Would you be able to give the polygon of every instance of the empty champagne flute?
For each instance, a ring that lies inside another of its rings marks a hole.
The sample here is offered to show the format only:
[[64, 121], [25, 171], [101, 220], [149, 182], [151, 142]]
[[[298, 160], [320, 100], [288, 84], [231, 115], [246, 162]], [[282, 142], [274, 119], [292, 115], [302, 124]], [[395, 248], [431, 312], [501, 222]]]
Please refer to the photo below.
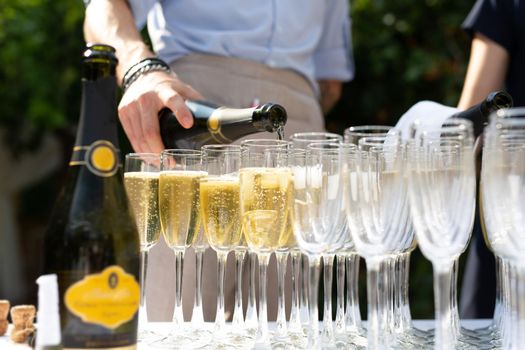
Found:
[[125, 156], [125, 164], [124, 183], [126, 191], [136, 222], [139, 234], [140, 241], [141, 263], [141, 273], [140, 277], [141, 289], [141, 295], [139, 313], [138, 336], [138, 342], [145, 342], [157, 340], [161, 336], [147, 329], [147, 322], [148, 324], [146, 301], [146, 281], [148, 262], [148, 251], [158, 242], [160, 235], [160, 224], [158, 204], [158, 193], [160, 162], [160, 154], [156, 153], [132, 153]]
[[397, 130], [392, 129], [387, 137], [367, 137], [360, 139], [358, 151], [345, 151], [345, 165], [347, 169], [345, 176], [346, 211], [351, 235], [357, 251], [366, 260], [367, 270], [368, 329], [368, 347], [381, 349], [393, 346], [396, 340], [392, 338], [391, 311], [391, 278], [389, 264], [393, 257], [403, 252], [413, 239], [413, 232], [409, 229], [410, 223], [406, 190], [407, 184], [405, 173], [405, 155], [404, 148], [400, 143]]
[[[324, 336], [329, 338], [333, 343], [334, 339], [331, 307], [333, 271], [333, 266], [334, 254], [330, 253], [323, 257], [323, 266], [325, 266], [323, 270], [324, 284], [324, 313], [323, 322], [324, 324], [323, 329], [325, 332]], [[306, 150], [308, 146], [313, 143], [340, 143], [343, 139], [341, 135], [327, 132], [302, 132], [291, 135], [290, 139], [294, 149], [301, 149]], [[304, 308], [308, 308], [307, 302], [308, 298], [302, 298], [302, 300], [306, 301], [305, 305], [300, 306]], [[303, 271], [303, 279], [307, 281], [307, 271]], [[304, 318], [303, 324], [308, 324], [308, 319]], [[307, 293], [307, 288], [303, 288], [303, 293]], [[337, 283], [342, 283], [338, 279]], [[304, 315], [308, 315], [308, 313], [303, 313]], [[293, 264], [291, 268], [295, 268]], [[292, 299], [295, 297], [292, 294]]]
[[465, 249], [469, 240], [474, 218], [476, 184], [473, 149], [471, 143], [460, 138], [456, 139], [447, 137], [442, 140], [433, 136], [426, 140], [423, 135], [422, 146], [410, 145], [408, 152], [408, 166], [410, 207], [419, 247], [426, 258], [432, 262], [434, 273], [434, 293], [436, 316], [435, 349], [455, 349], [457, 332], [454, 328], [452, 297], [452, 273], [454, 262]]
[[167, 245], [174, 250], [175, 258], [175, 304], [173, 318], [173, 329], [169, 337], [154, 344], [158, 346], [176, 348], [187, 348], [202, 345], [185, 335], [184, 328], [184, 323], [182, 307], [182, 268], [184, 252], [187, 246], [199, 232], [201, 227], [200, 202], [199, 195], [200, 179], [207, 175], [202, 169], [201, 152], [196, 150], [171, 149], [161, 152], [161, 170], [159, 178], [159, 209], [162, 232]]
[[242, 141], [241, 148], [240, 189], [242, 226], [243, 232], [249, 248], [258, 254], [260, 275], [259, 280], [259, 297], [258, 328], [256, 342], [256, 348], [271, 348], [271, 342], [267, 318], [267, 282], [266, 273], [270, 255], [280, 247], [280, 241], [286, 233], [289, 211], [290, 199], [293, 194], [293, 182], [291, 170], [288, 166], [290, 143], [286, 141], [259, 139]]
[[[359, 276], [360, 256], [356, 254], [355, 247], [353, 247], [342, 252], [341, 259], [345, 258], [346, 262], [347, 284], [348, 284], [347, 291], [346, 308], [344, 321], [344, 325], [346, 330], [345, 335], [352, 342], [362, 346], [366, 345], [366, 331], [361, 324], [361, 317], [359, 303]], [[344, 130], [344, 144], [353, 145], [357, 146], [360, 139], [366, 137], [374, 136], [378, 137], [387, 136], [393, 126], [377, 125], [362, 125], [358, 126], [353, 126], [349, 127]], [[336, 324], [338, 323], [336, 318]]]
[[[506, 349], [517, 349], [523, 346], [525, 328], [525, 309], [523, 302], [525, 295], [525, 291], [522, 287], [525, 276], [524, 242], [525, 206], [522, 201], [525, 193], [525, 108], [513, 108], [508, 110], [501, 110], [491, 116], [489, 125], [485, 130], [485, 137], [480, 187], [481, 191], [480, 204], [485, 225], [484, 235], [487, 243], [496, 256], [496, 262], [500, 268], [498, 277], [503, 282], [500, 287], [502, 291], [502, 315], [496, 315], [496, 308], [493, 324], [489, 329], [491, 334], [495, 335], [495, 343]], [[500, 343], [500, 333], [502, 338]]]
[[294, 177], [294, 234], [300, 248], [309, 258], [309, 314], [310, 323], [306, 348], [310, 349], [329, 348], [335, 347], [335, 343], [326, 343], [321, 341], [319, 333], [318, 308], [317, 302], [320, 265], [320, 259], [323, 254], [335, 251], [343, 246], [346, 239], [344, 229], [345, 221], [342, 203], [341, 150], [339, 144], [309, 144], [306, 150], [297, 149], [293, 151], [292, 166]]

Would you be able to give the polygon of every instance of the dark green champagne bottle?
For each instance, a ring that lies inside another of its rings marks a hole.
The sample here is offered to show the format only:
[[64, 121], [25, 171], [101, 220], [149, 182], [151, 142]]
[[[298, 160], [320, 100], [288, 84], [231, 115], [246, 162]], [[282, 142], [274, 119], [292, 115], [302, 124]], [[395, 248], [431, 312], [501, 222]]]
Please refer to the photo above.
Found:
[[117, 63], [114, 48], [101, 44], [89, 44], [85, 50], [82, 65], [83, 72], [80, 120], [75, 144], [64, 186], [57, 202], [45, 235], [44, 273], [56, 273], [58, 278], [62, 342], [65, 349], [117, 348], [122, 349], [136, 349], [138, 310], [140, 294], [139, 279], [139, 237], [128, 204], [123, 182], [117, 138], [117, 124], [115, 67]]
[[474, 129], [474, 134], [476, 137], [482, 134], [483, 130], [487, 123], [490, 114], [502, 108], [511, 108], [513, 105], [513, 99], [506, 91], [496, 91], [488, 94], [486, 98], [478, 104], [473, 106], [466, 110], [457, 113], [450, 117], [455, 118], [463, 118], [472, 121]]
[[256, 107], [240, 109], [221, 107], [207, 101], [186, 101], [186, 105], [192, 113], [194, 118], [194, 124], [191, 128], [186, 129], [180, 125], [175, 116], [169, 109], [163, 109], [159, 114], [160, 129], [163, 142], [166, 148], [176, 148], [197, 149], [206, 144], [223, 144], [230, 143], [244, 136], [259, 132], [277, 132], [280, 138], [287, 120], [286, 110], [278, 104], [268, 103]]

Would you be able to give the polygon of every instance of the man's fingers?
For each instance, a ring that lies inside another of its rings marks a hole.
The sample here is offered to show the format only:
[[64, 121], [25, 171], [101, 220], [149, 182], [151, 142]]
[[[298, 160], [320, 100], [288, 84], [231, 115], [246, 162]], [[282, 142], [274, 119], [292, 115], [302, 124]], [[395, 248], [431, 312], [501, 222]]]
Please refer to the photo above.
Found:
[[184, 100], [181, 95], [172, 90], [163, 90], [159, 92], [159, 97], [162, 102], [164, 106], [168, 107], [175, 115], [177, 119], [183, 127], [188, 128], [193, 125], [193, 118], [192, 114], [186, 106]]
[[189, 85], [184, 84], [183, 88], [180, 93], [185, 99], [194, 100], [203, 100], [204, 98], [201, 94], [192, 87]]
[[140, 119], [143, 135], [148, 146], [149, 152], [156, 153], [160, 153], [164, 149], [164, 145], [161, 139], [160, 135], [159, 122], [157, 110], [159, 109], [157, 105], [161, 103], [157, 99], [158, 104], [154, 103], [154, 100], [149, 100], [149, 99], [140, 104], [141, 113], [141, 117]]
[[131, 114], [128, 106], [119, 106], [119, 118], [123, 128], [130, 142], [132, 147], [135, 152], [140, 152], [138, 145], [136, 141], [137, 140], [136, 133], [134, 129], [132, 120], [131, 119]]

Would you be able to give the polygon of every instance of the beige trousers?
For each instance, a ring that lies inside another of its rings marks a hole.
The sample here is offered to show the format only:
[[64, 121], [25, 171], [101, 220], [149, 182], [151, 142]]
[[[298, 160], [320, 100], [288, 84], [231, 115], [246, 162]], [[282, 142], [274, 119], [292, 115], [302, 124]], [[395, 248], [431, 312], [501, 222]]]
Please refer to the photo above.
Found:
[[[204, 55], [198, 54], [184, 57], [172, 63], [172, 69], [182, 80], [197, 90], [208, 100], [223, 106], [242, 108], [251, 106], [255, 101], [279, 103], [285, 107], [288, 113], [288, 119], [285, 129], [286, 138], [295, 132], [324, 131], [324, 121], [318, 100], [311, 86], [305, 78], [293, 71], [271, 68], [265, 65], [233, 58]], [[174, 275], [174, 255], [162, 239], [150, 252], [146, 294], [149, 321], [171, 321], [174, 305], [175, 282]], [[208, 247], [204, 256], [203, 277], [203, 312], [205, 321], [214, 321], [216, 312], [217, 290], [217, 259], [214, 251]], [[194, 303], [195, 283], [195, 252], [189, 248], [184, 255], [183, 278], [183, 311], [185, 320], [190, 320]], [[234, 286], [235, 274], [234, 255], [230, 254], [226, 268], [225, 289], [225, 309], [227, 320], [232, 318], [234, 304]], [[275, 320], [277, 315], [277, 284], [276, 261], [273, 255], [268, 270], [268, 320]], [[286, 280], [286, 309], [289, 316], [291, 293], [290, 268], [289, 262]], [[246, 311], [249, 271], [246, 263], [243, 275], [243, 290], [244, 308]], [[277, 136], [267, 133], [260, 133], [249, 137], [275, 138]]]

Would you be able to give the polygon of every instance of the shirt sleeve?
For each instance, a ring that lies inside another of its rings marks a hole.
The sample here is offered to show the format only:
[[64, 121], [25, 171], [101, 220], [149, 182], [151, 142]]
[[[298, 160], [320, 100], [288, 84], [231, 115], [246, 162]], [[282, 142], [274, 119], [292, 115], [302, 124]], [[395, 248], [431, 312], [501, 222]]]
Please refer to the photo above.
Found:
[[137, 28], [141, 29], [145, 26], [147, 19], [148, 14], [153, 7], [159, 0], [127, 0], [131, 8], [135, 21]]
[[319, 44], [314, 54], [315, 75], [317, 79], [334, 79], [344, 81], [352, 80], [354, 76], [354, 63], [352, 50], [351, 29], [351, 21], [349, 15], [349, 2], [346, 0], [328, 0], [324, 18], [323, 29]]
[[471, 11], [463, 23], [462, 27], [471, 35], [478, 33], [482, 34], [503, 47], [510, 52], [513, 44], [512, 18], [509, 12], [513, 10], [510, 8], [512, 0], [477, 0]]

